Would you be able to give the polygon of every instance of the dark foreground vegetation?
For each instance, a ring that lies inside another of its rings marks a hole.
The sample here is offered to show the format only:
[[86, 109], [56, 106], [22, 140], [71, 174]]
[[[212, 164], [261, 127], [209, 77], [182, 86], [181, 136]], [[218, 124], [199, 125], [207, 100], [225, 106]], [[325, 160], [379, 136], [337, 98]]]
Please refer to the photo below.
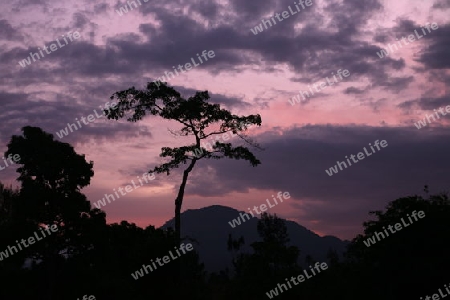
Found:
[[[17, 190], [0, 185], [0, 282], [0, 299], [67, 300], [80, 298], [84, 295], [93, 295], [98, 299], [173, 299], [178, 296], [187, 299], [268, 299], [267, 293], [287, 278], [296, 277], [304, 271], [298, 263], [298, 254], [303, 250], [288, 245], [289, 240], [283, 220], [271, 215], [263, 214], [256, 228], [262, 241], [252, 244], [253, 253], [241, 254], [239, 248], [245, 241], [236, 237], [223, 241], [223, 246], [234, 254], [233, 269], [216, 274], [207, 274], [194, 251], [189, 252], [170, 263], [136, 280], [130, 275], [156, 257], [162, 257], [177, 246], [177, 236], [173, 230], [164, 230], [149, 226], [144, 229], [124, 221], [119, 224], [106, 224], [106, 214], [98, 209], [93, 209], [89, 201], [79, 190], [89, 184], [93, 174], [93, 162], [86, 162], [84, 156], [76, 153], [70, 145], [54, 141], [52, 136], [35, 127], [24, 127], [24, 136], [13, 136], [5, 154], [20, 154], [18, 182], [22, 186]], [[384, 211], [371, 212], [374, 218], [364, 224], [364, 233], [352, 241], [344, 258], [340, 258], [331, 250], [328, 256], [328, 269], [278, 295], [275, 299], [418, 299], [433, 294], [450, 282], [450, 261], [448, 239], [450, 235], [450, 203], [446, 194], [429, 195], [425, 197], [417, 196], [404, 197], [391, 202]], [[424, 211], [424, 218], [368, 247], [363, 243], [367, 238], [397, 223], [414, 211]], [[1, 254], [21, 240], [32, 236], [42, 228], [56, 224], [58, 231], [8, 257]], [[315, 259], [310, 257], [308, 263], [314, 265]]]

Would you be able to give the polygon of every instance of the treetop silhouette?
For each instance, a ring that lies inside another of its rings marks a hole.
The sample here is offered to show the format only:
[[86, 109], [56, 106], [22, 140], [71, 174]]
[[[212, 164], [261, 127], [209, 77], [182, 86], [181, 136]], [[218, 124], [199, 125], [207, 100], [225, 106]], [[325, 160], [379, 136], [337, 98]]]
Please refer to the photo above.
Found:
[[8, 145], [5, 155], [14, 154], [20, 154], [20, 160], [16, 163], [21, 166], [16, 170], [20, 174], [17, 179], [21, 184], [21, 198], [18, 202], [18, 212], [29, 219], [33, 219], [38, 223], [50, 224], [54, 222], [65, 223], [79, 219], [81, 213], [90, 211], [90, 204], [84, 195], [80, 193], [80, 189], [90, 184], [91, 178], [94, 174], [93, 169], [93, 162], [86, 162], [84, 155], [77, 154], [71, 145], [54, 140], [53, 135], [48, 133], [37, 127], [26, 126], [22, 128], [23, 136], [13, 135]]

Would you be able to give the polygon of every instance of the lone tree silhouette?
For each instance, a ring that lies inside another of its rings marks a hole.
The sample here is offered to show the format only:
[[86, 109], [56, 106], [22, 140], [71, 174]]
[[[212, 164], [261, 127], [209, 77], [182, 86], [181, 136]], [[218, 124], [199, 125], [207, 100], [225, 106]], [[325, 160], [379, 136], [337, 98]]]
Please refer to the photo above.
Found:
[[[181, 241], [181, 209], [188, 176], [198, 160], [205, 158], [219, 159], [224, 158], [243, 159], [249, 161], [252, 166], [256, 166], [261, 163], [247, 147], [242, 146], [232, 147], [232, 143], [222, 143], [217, 140], [209, 151], [200, 145], [200, 141], [211, 136], [232, 132], [236, 134], [248, 144], [260, 149], [259, 145], [243, 135], [238, 133], [246, 130], [250, 124], [261, 126], [261, 119], [260, 115], [237, 116], [225, 109], [221, 109], [219, 104], [208, 103], [209, 96], [208, 91], [198, 92], [192, 97], [185, 99], [181, 97], [179, 92], [163, 83], [159, 87], [153, 82], [149, 82], [146, 90], [136, 90], [134, 86], [129, 89], [114, 93], [110, 98], [118, 100], [117, 104], [103, 111], [108, 119], [116, 119], [127, 117], [127, 121], [134, 122], [142, 119], [147, 113], [178, 122], [183, 126], [179, 132], [175, 133], [181, 136], [193, 135], [195, 139], [195, 143], [185, 146], [172, 148], [164, 146], [161, 150], [160, 157], [170, 157], [170, 161], [162, 164], [149, 171], [150, 172], [170, 174], [170, 170], [179, 167], [181, 163], [185, 164], [190, 161], [189, 166], [184, 170], [181, 184], [175, 202], [175, 229], [177, 240]], [[211, 125], [219, 125], [219, 129], [204, 132]]]

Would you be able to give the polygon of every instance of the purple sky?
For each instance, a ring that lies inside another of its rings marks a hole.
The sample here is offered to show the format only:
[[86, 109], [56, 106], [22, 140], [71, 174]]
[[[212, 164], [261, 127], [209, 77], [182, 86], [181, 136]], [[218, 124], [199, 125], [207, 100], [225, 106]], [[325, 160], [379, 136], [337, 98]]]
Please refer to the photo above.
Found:
[[[150, 117], [136, 123], [98, 119], [61, 139], [55, 133], [106, 103], [114, 92], [132, 87], [141, 88], [177, 65], [188, 63], [204, 50], [213, 50], [216, 56], [167, 82], [188, 98], [198, 91], [209, 90], [213, 103], [219, 103], [236, 114], [261, 114], [263, 125], [248, 131], [266, 150], [254, 152], [263, 163], [256, 168], [243, 161], [200, 161], [190, 175], [182, 211], [217, 204], [244, 210], [253, 205], [259, 205], [279, 191], [291, 193], [292, 198], [267, 211], [298, 222], [321, 235], [329, 234], [348, 239], [360, 232], [370, 210], [383, 209], [388, 202], [405, 195], [421, 194], [424, 184], [429, 184], [431, 192], [449, 191], [450, 113], [418, 130], [414, 124], [436, 109], [450, 105], [450, 0], [398, 0], [394, 1], [356, 0], [333, 1], [313, 0], [311, 6], [255, 35], [250, 30], [273, 15], [294, 8], [294, 1], [225, 0], [221, 1], [148, 1], [120, 16], [116, 11], [126, 2], [15, 0], [3, 4], [0, 13], [1, 73], [0, 108], [0, 152], [4, 152], [11, 136], [27, 125], [40, 127], [62, 141], [71, 143], [77, 152], [94, 162], [94, 178], [84, 192], [92, 202], [121, 187], [163, 161], [158, 155], [162, 146], [176, 147], [193, 141], [172, 135], [168, 129], [180, 128], [177, 124]], [[168, 176], [159, 173], [154, 180], [105, 207], [109, 223], [124, 219], [142, 226], [161, 225], [173, 216], [174, 200], [181, 178], [181, 169]], [[356, 154], [376, 140], [387, 140], [388, 147], [329, 177], [324, 171], [351, 154]], [[324, 81], [339, 69], [349, 71], [350, 76], [292, 106], [288, 101], [310, 85]], [[417, 31], [422, 35], [421, 26], [435, 22], [437, 29], [380, 59], [376, 52]], [[24, 67], [18, 63], [44, 46], [50, 47], [58, 37], [63, 46]], [[15, 167], [0, 171], [0, 182], [17, 185]], [[65, 44], [61, 38], [69, 32], [79, 31], [81, 37]]]

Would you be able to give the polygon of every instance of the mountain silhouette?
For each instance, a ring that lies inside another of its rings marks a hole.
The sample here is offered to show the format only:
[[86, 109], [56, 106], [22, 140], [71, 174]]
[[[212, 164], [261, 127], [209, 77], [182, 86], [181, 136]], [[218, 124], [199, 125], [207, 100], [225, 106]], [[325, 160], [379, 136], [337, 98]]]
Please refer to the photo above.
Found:
[[[181, 221], [182, 225], [181, 236], [194, 239], [197, 242], [192, 242], [195, 248], [199, 253], [200, 259], [205, 265], [205, 270], [211, 272], [217, 272], [227, 268], [232, 269], [231, 263], [233, 254], [227, 250], [227, 241], [230, 233], [234, 239], [244, 236], [245, 244], [241, 249], [242, 252], [252, 253], [250, 245], [254, 242], [261, 240], [257, 233], [257, 224], [258, 218], [252, 218], [244, 222], [232, 228], [229, 223], [234, 219], [238, 218], [241, 211], [229, 207], [218, 205], [213, 205], [200, 209], [191, 209], [187, 210], [181, 214]], [[306, 266], [305, 259], [308, 254], [316, 261], [322, 262], [326, 261], [327, 253], [331, 248], [341, 257], [346, 248], [348, 241], [343, 241], [336, 237], [332, 236], [326, 236], [322, 237], [295, 222], [291, 221], [285, 220], [290, 239], [289, 245], [297, 246], [300, 250], [299, 265]], [[166, 229], [170, 227], [174, 228], [174, 219], [173, 218], [160, 227]]]

